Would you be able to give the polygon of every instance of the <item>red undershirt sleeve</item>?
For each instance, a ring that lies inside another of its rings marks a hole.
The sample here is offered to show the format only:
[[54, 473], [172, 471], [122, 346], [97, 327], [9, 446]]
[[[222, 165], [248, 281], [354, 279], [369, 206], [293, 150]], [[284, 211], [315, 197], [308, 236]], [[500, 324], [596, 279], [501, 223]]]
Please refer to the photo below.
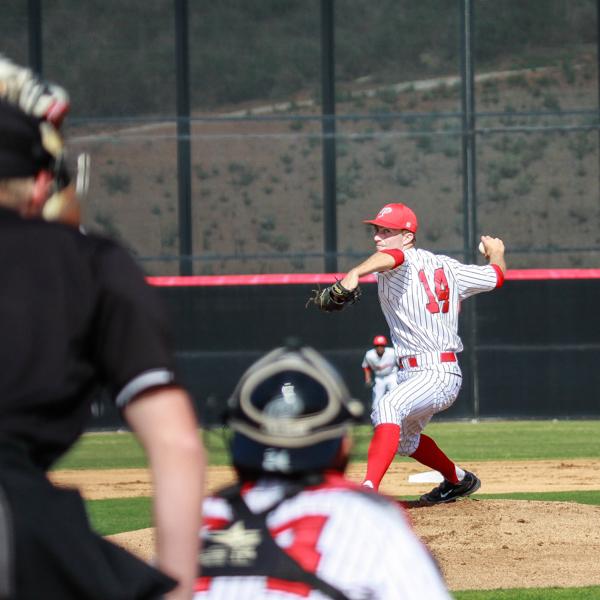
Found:
[[494, 269], [496, 271], [497, 277], [497, 282], [496, 287], [498, 288], [502, 287], [503, 284], [505, 279], [505, 276], [502, 270], [499, 266], [495, 264], [491, 264], [491, 265]]
[[380, 252], [390, 255], [394, 260], [394, 266], [391, 268], [395, 268], [403, 264], [405, 257], [403, 251], [398, 249], [387, 249]]

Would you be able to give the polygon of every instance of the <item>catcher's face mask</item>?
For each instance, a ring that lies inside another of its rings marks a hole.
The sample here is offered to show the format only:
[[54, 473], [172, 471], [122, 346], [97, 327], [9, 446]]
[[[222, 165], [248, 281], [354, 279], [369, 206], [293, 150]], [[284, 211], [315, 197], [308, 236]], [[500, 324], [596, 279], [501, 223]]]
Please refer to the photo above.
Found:
[[288, 474], [314, 470], [323, 470], [332, 464], [349, 426], [362, 416], [363, 404], [350, 398], [348, 390], [335, 370], [323, 357], [311, 348], [289, 349], [279, 347], [251, 366], [241, 379], [229, 402], [229, 424], [234, 432], [232, 447], [233, 461], [236, 466], [266, 472]]

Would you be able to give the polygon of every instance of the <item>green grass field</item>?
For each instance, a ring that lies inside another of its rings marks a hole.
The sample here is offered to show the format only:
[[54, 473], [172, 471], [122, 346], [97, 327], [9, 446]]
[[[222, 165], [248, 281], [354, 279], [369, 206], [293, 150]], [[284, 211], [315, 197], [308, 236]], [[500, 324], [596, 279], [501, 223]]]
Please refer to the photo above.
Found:
[[[576, 420], [572, 421], [497, 421], [433, 423], [425, 429], [455, 461], [505, 460], [528, 460], [586, 458], [600, 458], [600, 420]], [[76, 446], [56, 465], [54, 469], [91, 469], [144, 467], [147, 463], [139, 445], [129, 432], [115, 433], [93, 433], [83, 436]], [[203, 433], [211, 464], [228, 464], [227, 443], [227, 431], [213, 430]], [[355, 428], [353, 433], [354, 441], [353, 460], [365, 461], [371, 430], [370, 426], [364, 425]]]
[[[584, 458], [600, 458], [600, 421], [516, 421], [452, 422], [431, 424], [426, 430], [456, 461], [571, 459]], [[75, 447], [56, 465], [56, 469], [84, 469], [133, 468], [146, 466], [146, 461], [139, 445], [130, 433], [95, 433], [85, 435]], [[93, 526], [103, 535], [149, 527], [151, 523], [151, 503], [149, 498], [105, 499], [86, 502]], [[600, 598], [600, 587], [560, 589], [554, 588], [481, 591], [457, 591], [452, 594], [456, 600], [591, 600]], [[600, 490], [593, 491], [503, 494], [479, 494], [478, 499], [510, 499], [572, 502], [600, 505]], [[210, 431], [203, 434], [211, 464], [227, 464], [227, 433], [222, 431]], [[352, 459], [359, 461], [365, 460], [371, 428], [362, 425], [354, 430], [355, 448]]]
[[[494, 460], [528, 460], [586, 458], [600, 458], [600, 421], [581, 421], [508, 421], [460, 422], [433, 423], [426, 428], [426, 432], [433, 437], [449, 456], [458, 462]], [[366, 461], [368, 447], [372, 430], [371, 425], [363, 425], [355, 428], [353, 432], [354, 445], [352, 456], [353, 461]], [[226, 464], [228, 460], [224, 444], [226, 434], [221, 431], [208, 432], [205, 438], [214, 464]], [[408, 457], [399, 460], [412, 461]]]

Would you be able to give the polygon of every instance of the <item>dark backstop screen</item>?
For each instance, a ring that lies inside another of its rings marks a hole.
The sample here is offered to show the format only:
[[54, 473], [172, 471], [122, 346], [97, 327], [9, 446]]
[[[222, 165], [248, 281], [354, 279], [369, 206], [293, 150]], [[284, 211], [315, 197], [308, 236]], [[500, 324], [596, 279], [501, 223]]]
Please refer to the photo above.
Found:
[[[464, 377], [463, 388], [455, 404], [443, 414], [443, 418], [575, 418], [600, 416], [600, 351], [599, 330], [595, 310], [600, 304], [600, 279], [566, 279], [512, 280], [510, 276], [501, 289], [469, 299], [464, 304], [460, 330], [465, 347], [459, 358]], [[159, 288], [172, 320], [180, 376], [194, 396], [200, 417], [206, 426], [217, 424], [227, 399], [244, 370], [261, 355], [293, 336], [323, 353], [340, 371], [354, 396], [369, 405], [370, 392], [364, 388], [361, 361], [375, 334], [389, 334], [380, 309], [375, 284], [365, 283], [360, 303], [335, 314], [324, 314], [305, 304], [315, 284], [268, 285], [166, 286]], [[104, 401], [96, 407], [94, 426], [115, 426], [117, 414]]]

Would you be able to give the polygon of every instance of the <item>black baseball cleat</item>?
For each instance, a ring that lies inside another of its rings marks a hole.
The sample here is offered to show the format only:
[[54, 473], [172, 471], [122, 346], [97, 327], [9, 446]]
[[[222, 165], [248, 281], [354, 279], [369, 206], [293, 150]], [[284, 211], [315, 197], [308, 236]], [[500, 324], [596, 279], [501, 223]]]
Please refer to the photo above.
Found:
[[426, 505], [431, 505], [435, 504], [453, 502], [459, 498], [468, 496], [472, 494], [480, 488], [481, 482], [477, 476], [470, 472], [466, 471], [463, 480], [456, 484], [450, 482], [446, 479], [438, 486], [420, 498], [420, 502]]

